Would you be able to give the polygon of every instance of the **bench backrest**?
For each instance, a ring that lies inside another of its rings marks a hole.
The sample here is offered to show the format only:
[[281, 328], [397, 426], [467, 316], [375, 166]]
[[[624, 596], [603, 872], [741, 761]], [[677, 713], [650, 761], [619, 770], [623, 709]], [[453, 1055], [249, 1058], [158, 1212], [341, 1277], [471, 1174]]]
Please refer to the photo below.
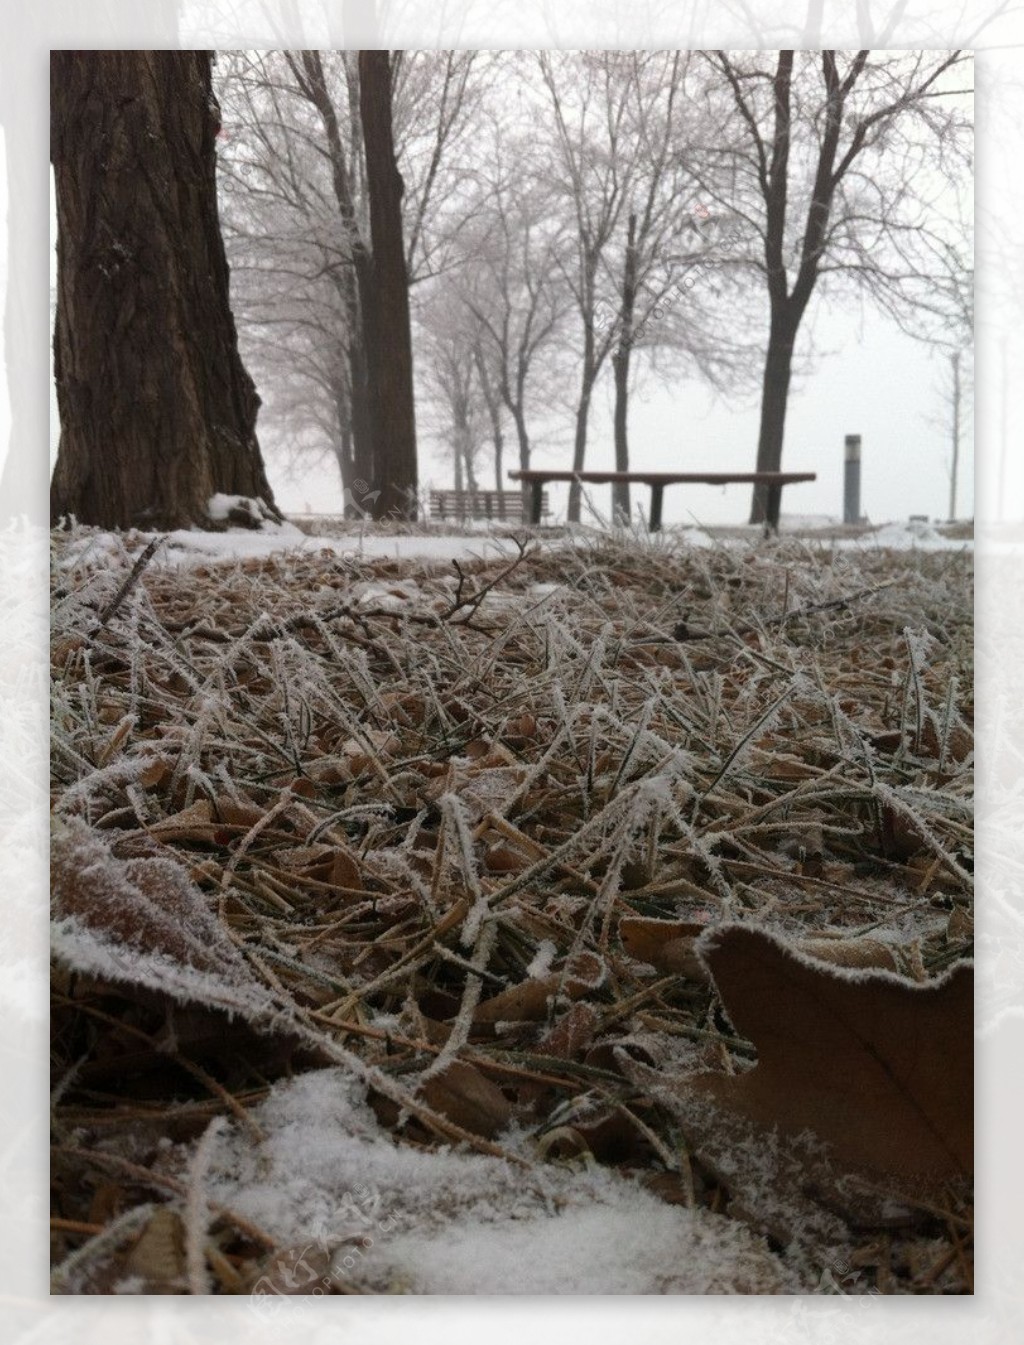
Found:
[[[463, 520], [468, 518], [522, 521], [524, 517], [523, 495], [521, 490], [506, 491], [486, 490], [467, 491], [445, 490], [432, 490], [430, 494], [430, 515], [435, 518]], [[547, 494], [544, 490], [542, 500], [542, 516], [550, 513]]]

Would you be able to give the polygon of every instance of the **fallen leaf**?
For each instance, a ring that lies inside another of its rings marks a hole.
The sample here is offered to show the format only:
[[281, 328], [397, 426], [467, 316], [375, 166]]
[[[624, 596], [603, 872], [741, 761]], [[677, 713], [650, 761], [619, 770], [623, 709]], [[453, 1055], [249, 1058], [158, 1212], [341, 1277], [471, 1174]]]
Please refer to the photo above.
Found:
[[906, 974], [911, 971], [911, 958], [901, 959], [893, 946], [881, 940], [865, 937], [818, 937], [798, 940], [792, 946], [799, 953], [834, 966], [865, 969], [872, 968]]
[[154, 1209], [144, 1230], [126, 1258], [125, 1270], [144, 1284], [141, 1292], [154, 1295], [183, 1293], [185, 1289], [185, 1240], [184, 1229], [180, 1215], [167, 1206], [159, 1206]]
[[161, 783], [170, 771], [170, 765], [162, 758], [153, 758], [138, 775], [138, 784], [145, 789], [150, 789]]
[[118, 860], [102, 839], [76, 818], [67, 823], [54, 823], [51, 845], [51, 896], [55, 918], [74, 917], [89, 929], [139, 953], [162, 954], [188, 967], [243, 970], [242, 957], [220, 924], [203, 894], [190, 882], [184, 869], [170, 859], [160, 857]]
[[709, 975], [694, 950], [695, 940], [707, 930], [706, 924], [690, 921], [665, 920], [645, 917], [622, 917], [619, 922], [619, 936], [625, 950], [630, 956], [667, 973], [677, 973], [689, 980], [706, 983]]
[[576, 1002], [563, 1016], [537, 1043], [536, 1053], [568, 1060], [579, 1058], [593, 1040], [599, 1021], [597, 1011], [590, 1005], [584, 1002]]
[[697, 945], [737, 1032], [755, 1043], [758, 1065], [739, 1075], [697, 1075], [680, 1082], [680, 1087], [707, 1096], [763, 1128], [776, 1127], [793, 1135], [809, 1129], [830, 1146], [831, 1158], [839, 1167], [882, 1175], [943, 1181], [971, 1173], [973, 1166], [973, 966], [962, 963], [942, 978], [920, 985], [884, 972], [827, 968], [761, 930], [732, 924], [706, 933]]
[[529, 858], [521, 852], [504, 843], [500, 843], [489, 848], [484, 855], [484, 864], [488, 871], [498, 873], [520, 872], [529, 866], [530, 862]]
[[420, 1087], [419, 1095], [427, 1105], [466, 1131], [491, 1139], [507, 1125], [512, 1113], [512, 1106], [500, 1089], [473, 1066], [464, 1061], [453, 1060], [438, 1072], [427, 1076]]
[[[619, 920], [619, 935], [625, 951], [632, 957], [666, 973], [677, 973], [689, 980], [706, 984], [710, 978], [706, 965], [696, 952], [696, 940], [709, 931], [707, 923], [627, 916]], [[791, 946], [796, 951], [834, 965], [855, 968], [877, 968], [916, 976], [910, 958], [900, 958], [893, 946], [879, 939], [838, 936], [820, 936], [796, 940]]]
[[244, 827], [249, 829], [260, 823], [266, 815], [266, 809], [250, 801], [240, 801], [225, 795], [217, 798], [214, 803], [217, 819], [222, 825]]
[[148, 829], [151, 835], [164, 842], [177, 841], [212, 841], [218, 825], [213, 821], [213, 810], [211, 802], [206, 799], [201, 799], [165, 818], [150, 825]]
[[974, 924], [972, 915], [961, 906], [955, 906], [950, 914], [947, 924], [946, 936], [948, 940], [967, 940], [973, 938]]
[[473, 1024], [490, 1024], [502, 1022], [540, 1021], [546, 1019], [550, 1010], [552, 998], [561, 994], [574, 1001], [600, 986], [606, 973], [604, 962], [593, 953], [582, 951], [570, 958], [562, 969], [539, 978], [526, 980], [501, 992], [477, 1006], [473, 1016]]

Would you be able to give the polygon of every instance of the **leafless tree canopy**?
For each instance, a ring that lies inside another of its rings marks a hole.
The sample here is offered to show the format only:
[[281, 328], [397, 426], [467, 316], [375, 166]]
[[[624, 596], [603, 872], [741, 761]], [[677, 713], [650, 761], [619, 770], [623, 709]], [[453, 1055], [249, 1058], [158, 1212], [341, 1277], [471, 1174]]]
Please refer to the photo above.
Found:
[[[524, 468], [538, 446], [562, 445], [560, 466], [583, 468], [600, 380], [613, 380], [616, 466], [629, 466], [628, 397], [638, 379], [698, 379], [726, 397], [761, 390], [757, 469], [780, 469], [791, 373], [812, 357], [801, 324], [812, 302], [846, 306], [858, 293], [911, 334], [950, 349], [965, 349], [972, 339], [970, 64], [964, 52], [895, 53], [859, 52], [403, 52], [392, 56], [394, 137], [402, 184], [403, 249], [409, 282], [420, 428], [445, 450], [458, 480], [478, 481], [511, 450]], [[346, 491], [373, 478], [364, 391], [367, 375], [362, 312], [373, 261], [355, 53], [272, 52], [223, 56], [217, 72], [226, 117], [219, 168], [236, 312], [274, 440], [301, 462], [310, 454], [335, 456]], [[569, 519], [579, 517], [579, 494], [572, 491]], [[629, 513], [624, 491], [615, 506]]]

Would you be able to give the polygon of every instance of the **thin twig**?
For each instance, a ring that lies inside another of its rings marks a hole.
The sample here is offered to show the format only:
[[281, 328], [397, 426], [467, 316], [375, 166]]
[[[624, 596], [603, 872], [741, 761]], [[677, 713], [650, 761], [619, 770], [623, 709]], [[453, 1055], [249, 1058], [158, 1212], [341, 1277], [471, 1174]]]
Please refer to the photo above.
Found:
[[135, 586], [149, 562], [157, 550], [167, 539], [167, 534], [152, 539], [136, 560], [131, 571], [112, 599], [99, 614], [97, 630], [106, 626], [116, 613]]

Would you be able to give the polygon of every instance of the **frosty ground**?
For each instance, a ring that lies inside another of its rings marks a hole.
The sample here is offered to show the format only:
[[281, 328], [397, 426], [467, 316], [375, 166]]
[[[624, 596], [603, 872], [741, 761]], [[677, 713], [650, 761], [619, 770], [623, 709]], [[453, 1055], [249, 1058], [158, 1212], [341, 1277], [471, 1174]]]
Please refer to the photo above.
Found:
[[755, 531], [446, 537], [359, 529], [324, 538], [285, 528], [269, 533], [171, 534], [142, 559], [152, 538], [81, 530], [54, 536], [52, 574], [55, 959], [55, 1288], [64, 1293], [251, 1293], [255, 1310], [320, 1293], [958, 1293], [971, 1289], [971, 1210], [961, 1197], [921, 1203], [869, 1228], [766, 1183], [763, 1151], [726, 1177], [678, 1112], [639, 1080], [749, 1070], [755, 1053], [734, 1031], [694, 947], [702, 929], [746, 922], [785, 938], [877, 946], [900, 975], [924, 985], [971, 955], [972, 570], [970, 543], [917, 527], [851, 537], [827, 528], [765, 542]]

